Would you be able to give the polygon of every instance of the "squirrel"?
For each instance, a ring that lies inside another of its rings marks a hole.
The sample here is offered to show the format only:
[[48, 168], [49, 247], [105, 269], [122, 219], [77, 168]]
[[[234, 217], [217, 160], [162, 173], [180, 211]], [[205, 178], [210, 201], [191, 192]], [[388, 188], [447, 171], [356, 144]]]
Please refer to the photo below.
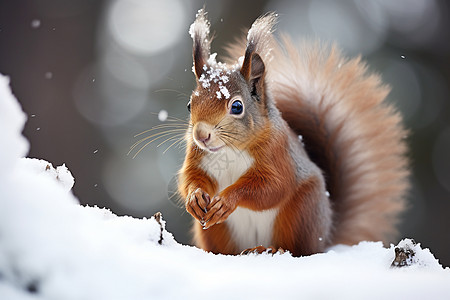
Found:
[[186, 135], [186, 153], [184, 162], [178, 176], [178, 188], [187, 210], [194, 218], [194, 242], [198, 247], [213, 253], [229, 254], [289, 251], [294, 257], [322, 252], [334, 244], [356, 244], [361, 241], [388, 241], [394, 237], [399, 215], [404, 210], [409, 174], [405, 138], [408, 132], [403, 128], [401, 115], [390, 105], [384, 102], [390, 88], [383, 84], [379, 76], [369, 73], [360, 58], [345, 59], [335, 45], [317, 43], [296, 45], [285, 35], [278, 42], [273, 34], [278, 14], [268, 13], [256, 19], [248, 32], [246, 42], [232, 44], [228, 50], [230, 57], [228, 63], [216, 62], [216, 53], [210, 54], [210, 26], [205, 10], [201, 8], [189, 30], [193, 43], [193, 72], [196, 78], [196, 87], [187, 106], [190, 113], [190, 120]]

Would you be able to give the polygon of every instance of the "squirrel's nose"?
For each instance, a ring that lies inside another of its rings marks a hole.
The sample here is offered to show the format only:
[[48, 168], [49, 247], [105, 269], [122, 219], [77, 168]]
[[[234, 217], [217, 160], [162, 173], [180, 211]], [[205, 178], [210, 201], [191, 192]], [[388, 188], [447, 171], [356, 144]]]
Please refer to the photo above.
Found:
[[196, 131], [196, 140], [205, 144], [210, 140], [211, 136], [211, 134], [207, 132], [201, 131]]
[[195, 141], [200, 147], [205, 146], [207, 146], [208, 141], [210, 143], [213, 138], [213, 130], [211, 125], [204, 122], [199, 122], [194, 126], [193, 131], [193, 136], [195, 140]]

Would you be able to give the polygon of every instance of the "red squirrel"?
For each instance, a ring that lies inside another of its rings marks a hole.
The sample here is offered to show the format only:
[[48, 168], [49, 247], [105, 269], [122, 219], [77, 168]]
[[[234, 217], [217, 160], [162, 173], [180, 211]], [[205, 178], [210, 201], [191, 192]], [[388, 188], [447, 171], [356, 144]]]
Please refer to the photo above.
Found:
[[246, 43], [237, 43], [229, 48], [230, 57], [239, 57], [234, 64], [217, 62], [215, 55], [210, 54], [209, 22], [205, 11], [200, 9], [189, 31], [193, 40], [193, 71], [198, 83], [189, 100], [190, 124], [185, 137], [187, 143], [185, 161], [179, 173], [179, 190], [187, 210], [194, 218], [194, 241], [197, 246], [212, 253], [232, 254], [284, 250], [296, 256], [318, 253], [335, 244], [354, 244], [364, 240], [389, 241], [393, 236], [398, 217], [405, 207], [405, 195], [408, 188], [408, 163], [405, 155], [407, 148], [404, 139], [406, 135], [400, 114], [384, 101], [389, 91], [377, 75], [369, 74], [365, 64], [358, 58], [349, 60], [342, 57], [336, 47], [316, 43], [297, 46], [285, 35], [279, 43], [273, 36], [277, 15], [269, 13], [257, 19], [248, 32]]

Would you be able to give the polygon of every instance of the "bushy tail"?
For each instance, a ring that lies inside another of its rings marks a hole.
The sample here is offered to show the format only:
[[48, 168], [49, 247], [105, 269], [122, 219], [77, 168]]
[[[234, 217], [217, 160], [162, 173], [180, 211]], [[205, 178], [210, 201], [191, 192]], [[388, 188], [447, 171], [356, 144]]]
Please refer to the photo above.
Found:
[[335, 214], [334, 219], [334, 243], [353, 244], [363, 240], [390, 241], [396, 233], [395, 226], [400, 213], [404, 210], [409, 171], [407, 166], [405, 137], [406, 132], [402, 125], [402, 119], [399, 113], [385, 101], [390, 88], [382, 84], [379, 76], [368, 73], [366, 65], [359, 58], [348, 60], [342, 57], [336, 47], [317, 44], [294, 45], [287, 37], [283, 37], [281, 42], [272, 51], [273, 58], [267, 67], [270, 90], [283, 117], [298, 134], [303, 136], [305, 146], [312, 160], [323, 170]]

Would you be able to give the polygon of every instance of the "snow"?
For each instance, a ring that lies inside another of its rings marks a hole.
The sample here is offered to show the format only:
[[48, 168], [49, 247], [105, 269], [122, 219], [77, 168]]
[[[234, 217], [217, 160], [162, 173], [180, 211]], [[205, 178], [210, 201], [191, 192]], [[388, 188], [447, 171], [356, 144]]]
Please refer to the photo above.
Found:
[[29, 174], [37, 175], [42, 178], [46, 177], [54, 180], [62, 186], [67, 192], [70, 191], [74, 184], [74, 179], [71, 173], [64, 164], [55, 168], [54, 168], [52, 164], [43, 160], [30, 158], [20, 158], [17, 162], [17, 168], [24, 171]]
[[215, 53], [210, 56], [208, 64], [203, 66], [203, 70], [206, 71], [202, 73], [198, 81], [204, 89], [209, 89], [213, 86], [214, 87], [218, 87], [218, 91], [216, 91], [216, 95], [217, 99], [222, 99], [222, 95], [226, 99], [230, 99], [230, 93], [225, 85], [229, 80], [228, 74], [229, 76], [232, 72], [227, 69], [226, 64], [220, 63], [215, 62]]
[[199, 81], [202, 85], [202, 87], [206, 89], [210, 87], [210, 80], [208, 79], [207, 78], [204, 73], [200, 76]]
[[[216, 89], [218, 85], [218, 91], [214, 91], [217, 99], [223, 99], [221, 98], [230, 99], [230, 93], [225, 85], [229, 80], [228, 75], [237, 71], [237, 65], [234, 65], [230, 70], [225, 63], [219, 62], [216, 61], [217, 53], [210, 54], [210, 46], [209, 42], [210, 24], [206, 17], [206, 12], [201, 8], [196, 15], [196, 20], [191, 25], [189, 29], [189, 33], [194, 42], [194, 48], [198, 40], [202, 42], [200, 46], [205, 58], [208, 54], [209, 56], [206, 63], [202, 67], [204, 72], [199, 77], [198, 81], [204, 89], [210, 90], [211, 88]], [[195, 66], [192, 67], [192, 72], [196, 75]]]
[[450, 269], [442, 267], [429, 250], [405, 240], [401, 246], [411, 248], [416, 252], [411, 266], [400, 268], [390, 268], [394, 255], [394, 246], [386, 248], [380, 243], [364, 242], [352, 247], [339, 245], [330, 249], [325, 253], [296, 258], [288, 254], [236, 256], [215, 255], [190, 246], [178, 244], [170, 233], [164, 229], [164, 220], [159, 224], [156, 217], [139, 219], [126, 216], [119, 217], [107, 209], [80, 205], [78, 200], [72, 193], [73, 177], [65, 166], [55, 168], [49, 163], [43, 160], [23, 158], [28, 150], [28, 143], [21, 133], [25, 120], [25, 115], [8, 87], [8, 78], [0, 76], [0, 193], [0, 299], [16, 300], [46, 299], [198, 299], [203, 297], [217, 299], [268, 298], [285, 299], [382, 299], [389, 298], [412, 299], [444, 299], [450, 295]]
[[230, 94], [228, 90], [225, 86], [220, 86], [219, 89], [222, 94], [223, 94], [226, 99], [229, 99], [230, 98]]
[[3, 172], [8, 172], [16, 161], [16, 157], [21, 157], [25, 156], [29, 149], [29, 143], [23, 136], [19, 134], [23, 129], [26, 118], [25, 114], [21, 109], [19, 103], [14, 98], [9, 87], [9, 78], [0, 75], [0, 129], [0, 141], [5, 144], [1, 147], [0, 168], [0, 177]]
[[[216, 59], [217, 57], [217, 53], [211, 53], [207, 61], [207, 64], [211, 66], [217, 66], [218, 63]], [[205, 65], [204, 64], [203, 68], [206, 72], [207, 69], [207, 66]]]
[[245, 58], [244, 56], [240, 56], [238, 59], [237, 65], [236, 68], [241, 68], [245, 59]]
[[208, 20], [206, 18], [206, 13], [203, 9], [199, 9], [196, 15], [196, 20], [190, 26], [188, 31], [192, 39], [194, 39], [196, 35], [199, 35], [203, 41], [204, 40], [208, 37], [210, 30], [210, 24]]
[[41, 21], [39, 19], [35, 19], [31, 21], [31, 27], [34, 29], [39, 28], [41, 24]]
[[271, 35], [274, 30], [274, 26], [277, 21], [278, 14], [273, 13], [269, 13], [257, 19], [252, 25], [248, 32], [247, 37], [247, 46], [253, 44], [255, 47], [254, 51], [262, 57], [264, 61], [270, 60], [271, 47], [269, 47], [270, 42], [272, 38]]
[[168, 112], [165, 110], [160, 110], [158, 114], [158, 119], [162, 122], [166, 121], [168, 117]]

